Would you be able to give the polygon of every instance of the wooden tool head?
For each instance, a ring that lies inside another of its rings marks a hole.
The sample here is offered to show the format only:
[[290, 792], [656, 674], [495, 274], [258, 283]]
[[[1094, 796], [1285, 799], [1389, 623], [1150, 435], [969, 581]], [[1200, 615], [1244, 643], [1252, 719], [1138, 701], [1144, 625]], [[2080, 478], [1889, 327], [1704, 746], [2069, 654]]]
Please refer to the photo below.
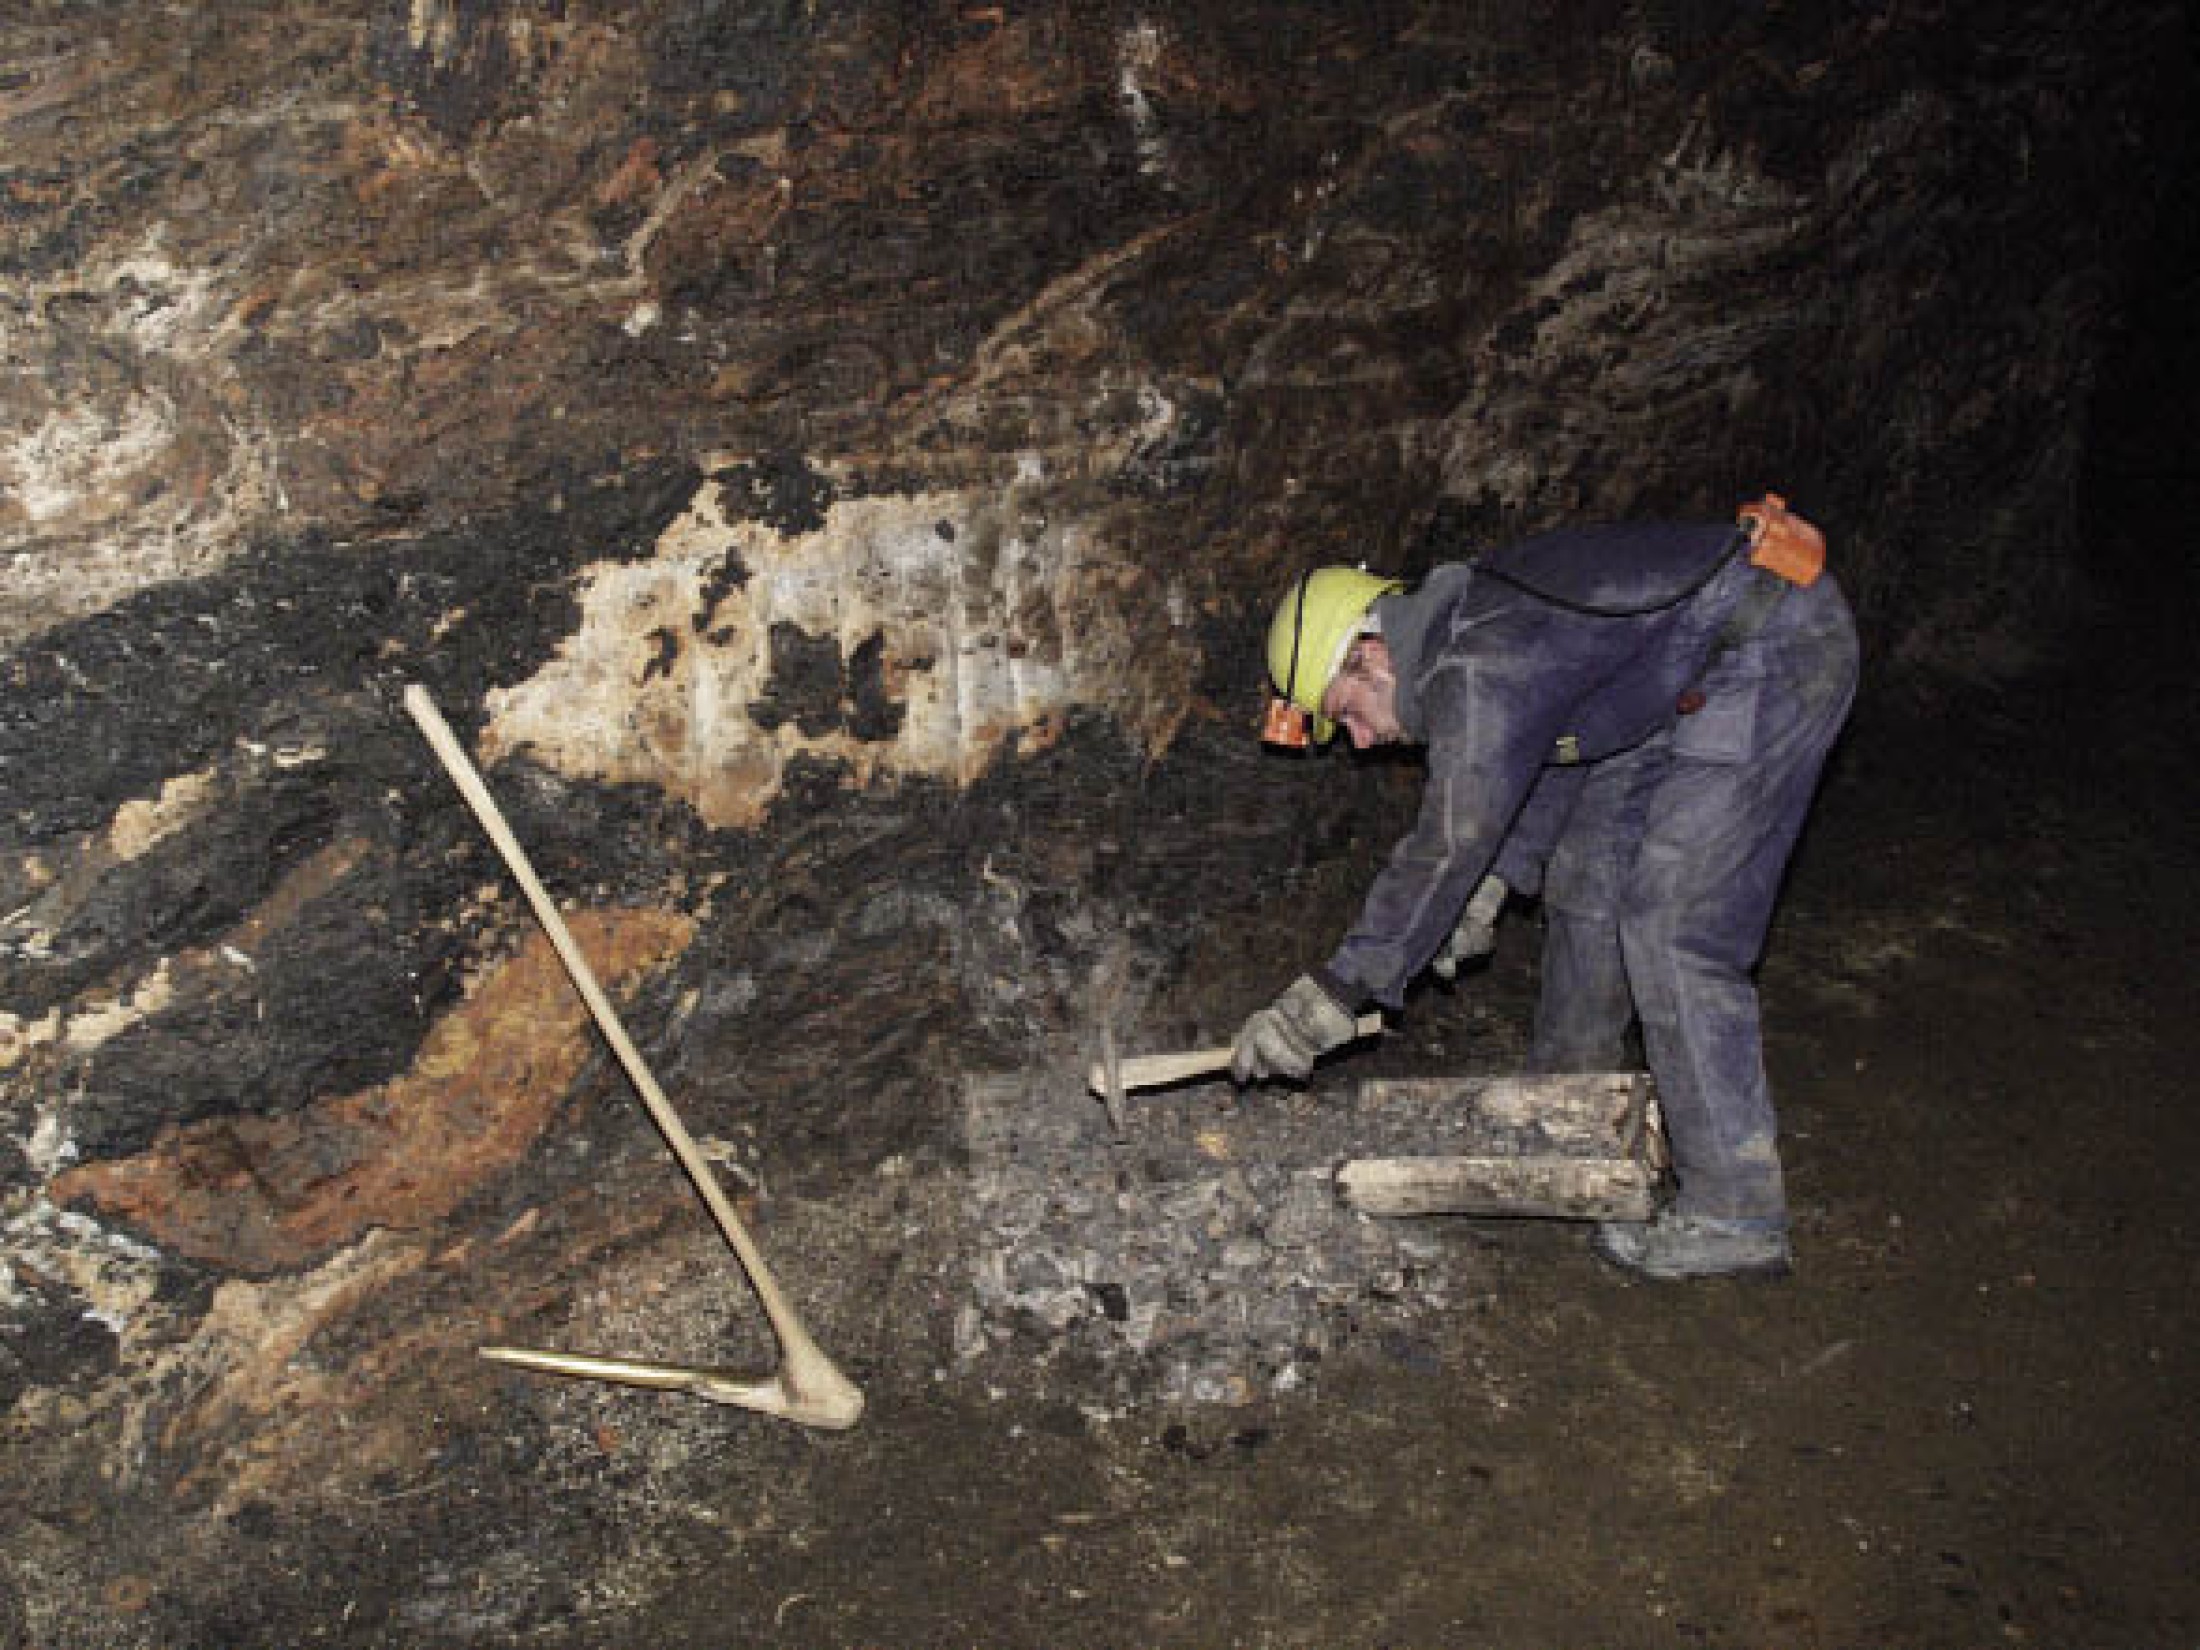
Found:
[[1119, 1141], [1127, 1138], [1127, 1125], [1124, 1102], [1125, 1094], [1121, 1064], [1111, 1023], [1102, 1026], [1102, 1061], [1096, 1069], [1101, 1078], [1100, 1093], [1116, 1137]]

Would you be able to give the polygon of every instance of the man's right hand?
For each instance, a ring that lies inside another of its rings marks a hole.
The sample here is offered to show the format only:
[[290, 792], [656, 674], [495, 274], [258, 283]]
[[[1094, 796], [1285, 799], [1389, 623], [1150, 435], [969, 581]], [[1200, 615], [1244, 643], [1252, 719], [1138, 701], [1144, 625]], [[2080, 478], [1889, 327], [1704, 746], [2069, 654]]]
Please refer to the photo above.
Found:
[[1490, 956], [1495, 951], [1495, 926], [1509, 892], [1507, 885], [1494, 874], [1484, 877], [1467, 904], [1455, 929], [1431, 961], [1429, 969], [1446, 982], [1454, 980], [1462, 963], [1477, 962]]
[[1311, 976], [1301, 976], [1272, 1005], [1249, 1016], [1235, 1039], [1231, 1069], [1233, 1080], [1241, 1085], [1273, 1076], [1304, 1082], [1319, 1056], [1352, 1040], [1359, 1034], [1355, 1017]]

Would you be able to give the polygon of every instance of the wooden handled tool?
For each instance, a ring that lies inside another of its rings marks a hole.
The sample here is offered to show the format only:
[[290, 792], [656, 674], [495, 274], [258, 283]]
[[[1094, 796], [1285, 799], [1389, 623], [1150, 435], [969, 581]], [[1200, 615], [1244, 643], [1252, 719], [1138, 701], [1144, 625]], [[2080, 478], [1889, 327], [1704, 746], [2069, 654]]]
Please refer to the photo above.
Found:
[[[1194, 1050], [1120, 1059], [1093, 1064], [1087, 1077], [1090, 1090], [1109, 1104], [1112, 1116], [1119, 1111], [1124, 1096], [1131, 1091], [1162, 1087], [1228, 1070], [1235, 1050], [1231, 1044]], [[1356, 1034], [1363, 1038], [1378, 1035], [1384, 1027], [1381, 1012], [1371, 1012], [1357, 1018]]]
[[863, 1395], [822, 1352], [800, 1320], [679, 1117], [642, 1060], [482, 778], [424, 688], [416, 683], [404, 691], [405, 706], [512, 872], [584, 1002], [739, 1261], [782, 1349], [779, 1371], [767, 1378], [743, 1381], [716, 1370], [683, 1371], [652, 1364], [501, 1347], [482, 1348], [485, 1358], [544, 1371], [689, 1392], [706, 1399], [759, 1411], [812, 1427], [837, 1430], [853, 1426], [863, 1410]]

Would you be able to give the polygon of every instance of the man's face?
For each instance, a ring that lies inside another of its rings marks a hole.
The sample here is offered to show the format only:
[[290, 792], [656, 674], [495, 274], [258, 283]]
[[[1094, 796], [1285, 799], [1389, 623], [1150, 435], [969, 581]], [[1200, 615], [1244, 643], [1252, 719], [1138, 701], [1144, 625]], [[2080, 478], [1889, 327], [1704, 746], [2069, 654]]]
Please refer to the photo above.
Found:
[[1367, 637], [1355, 642], [1322, 699], [1322, 714], [1345, 730], [1356, 749], [1404, 742], [1406, 736], [1396, 714], [1396, 685], [1386, 644], [1378, 637]]

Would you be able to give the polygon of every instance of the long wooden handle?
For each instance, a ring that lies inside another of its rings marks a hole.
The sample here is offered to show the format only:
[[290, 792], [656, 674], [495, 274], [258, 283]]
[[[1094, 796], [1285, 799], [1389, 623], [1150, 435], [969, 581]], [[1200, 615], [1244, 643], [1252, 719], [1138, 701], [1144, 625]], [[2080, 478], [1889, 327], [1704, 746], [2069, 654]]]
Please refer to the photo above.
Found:
[[[1121, 1093], [1160, 1087], [1227, 1070], [1233, 1058], [1234, 1044], [1195, 1050], [1121, 1059], [1117, 1062]], [[1094, 1064], [1087, 1077], [1092, 1093], [1107, 1099], [1111, 1092], [1105, 1064]], [[1379, 1034], [1383, 1028], [1382, 1015], [1376, 1011], [1358, 1017], [1355, 1034], [1362, 1038]]]
[[591, 1013], [675, 1155], [710, 1210], [737, 1257], [782, 1348], [781, 1380], [813, 1413], [833, 1418], [818, 1424], [851, 1426], [862, 1408], [862, 1395], [820, 1350], [782, 1294], [773, 1275], [714, 1176], [707, 1161], [645, 1065], [481, 777], [423, 686], [414, 683], [405, 689], [404, 704], [503, 857]]

